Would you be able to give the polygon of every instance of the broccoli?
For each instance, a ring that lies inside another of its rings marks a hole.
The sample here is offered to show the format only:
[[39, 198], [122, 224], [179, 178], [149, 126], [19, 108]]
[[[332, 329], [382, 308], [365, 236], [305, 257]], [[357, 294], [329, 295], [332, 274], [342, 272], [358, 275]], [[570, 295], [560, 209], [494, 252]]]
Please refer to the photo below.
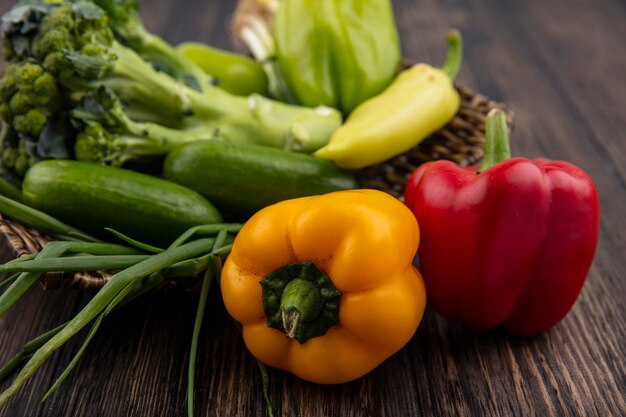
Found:
[[8, 64], [3, 78], [0, 79], [0, 116], [12, 126], [18, 132], [35, 138], [39, 135], [45, 124], [48, 115], [53, 112], [53, 104], [58, 91], [55, 78], [40, 65], [32, 62], [18, 62]]
[[216, 80], [207, 74], [193, 62], [179, 52], [169, 44], [159, 37], [147, 31], [144, 26], [139, 15], [136, 0], [91, 0], [105, 10], [109, 17], [110, 26], [119, 41], [133, 49], [143, 58], [148, 61], [157, 69], [167, 73], [178, 80], [199, 91], [203, 91], [206, 87], [214, 85]]
[[4, 122], [0, 131], [0, 161], [6, 169], [22, 176], [31, 165], [39, 160], [52, 157], [61, 158], [70, 157], [71, 139], [72, 133], [68, 115], [64, 115], [63, 97], [59, 94], [56, 79], [38, 63], [29, 61], [8, 62], [4, 75], [0, 80], [0, 116]]
[[[93, 2], [81, 1], [46, 0], [17, 6], [2, 17], [5, 53], [10, 63], [0, 83], [0, 114], [11, 130], [29, 137], [38, 144], [39, 137], [54, 125], [63, 131], [63, 135], [47, 133], [57, 154], [62, 148], [61, 144], [69, 130], [61, 121], [71, 118], [77, 140], [77, 153], [82, 158], [109, 164], [120, 164], [142, 155], [167, 153], [173, 144], [191, 140], [221, 138], [228, 141], [250, 142], [292, 150], [310, 152], [324, 145], [341, 122], [339, 111], [325, 107], [311, 109], [277, 102], [261, 96], [236, 97], [210, 84], [201, 86], [201, 92], [176, 77], [176, 72], [190, 67], [170, 65], [168, 72], [159, 71], [158, 56], [162, 53], [162, 62], [175, 62], [168, 50], [173, 49], [160, 39], [142, 47], [142, 39], [157, 39], [146, 32], [136, 14], [131, 13], [125, 18], [120, 18], [122, 7], [131, 7], [128, 2], [96, 0], [107, 8], [109, 14]], [[94, 100], [101, 106], [94, 112]], [[94, 154], [89, 157], [87, 149], [94, 149]]]
[[218, 132], [205, 129], [194, 129], [182, 130], [169, 128], [156, 123], [135, 121], [127, 116], [119, 99], [110, 89], [103, 87], [93, 94], [85, 97], [79, 105], [71, 111], [71, 115], [79, 132], [76, 139], [75, 150], [76, 159], [94, 162], [102, 162], [110, 165], [119, 166], [128, 161], [150, 156], [161, 155], [170, 151], [175, 147], [191, 141], [212, 139], [218, 137]]

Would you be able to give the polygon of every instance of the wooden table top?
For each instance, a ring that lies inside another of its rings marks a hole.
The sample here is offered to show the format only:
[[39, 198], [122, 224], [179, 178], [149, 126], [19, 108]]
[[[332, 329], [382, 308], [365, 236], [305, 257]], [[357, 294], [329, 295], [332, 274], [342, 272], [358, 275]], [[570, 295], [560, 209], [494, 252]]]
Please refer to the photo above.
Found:
[[[321, 386], [301, 381], [282, 371], [270, 370], [270, 397], [277, 415], [310, 417], [329, 416], [611, 416], [626, 415], [626, 336], [625, 313], [626, 281], [626, 76], [626, 3], [620, 0], [588, 1], [525, 1], [399, 0], [394, 2], [405, 55], [420, 62], [441, 63], [445, 53], [444, 37], [448, 28], [459, 27], [465, 38], [465, 60], [458, 82], [508, 105], [517, 115], [512, 147], [514, 155], [567, 160], [586, 170], [597, 183], [601, 205], [601, 232], [596, 256], [582, 292], [570, 314], [556, 328], [534, 338], [519, 338], [502, 331], [476, 331], [444, 319], [429, 308], [418, 331], [407, 346], [368, 375], [356, 381], [338, 386]], [[172, 291], [147, 297], [109, 316], [72, 375], [44, 405], [41, 398], [78, 348], [82, 338], [76, 338], [53, 357], [0, 412], [0, 417], [71, 416], [186, 416], [187, 365], [197, 294]], [[246, 350], [232, 320], [226, 314], [217, 291], [213, 291], [203, 331], [197, 366], [197, 403], [199, 416], [264, 416], [264, 405], [256, 362]], [[173, 43], [194, 39], [225, 48], [233, 47], [225, 30], [235, 2], [215, 0], [145, 0], [140, 2], [147, 27]], [[5, 363], [24, 342], [72, 317], [93, 295], [70, 290], [45, 292], [37, 286], [0, 320], [0, 363]], [[1, 13], [9, 8], [13, 0], [1, 0]]]

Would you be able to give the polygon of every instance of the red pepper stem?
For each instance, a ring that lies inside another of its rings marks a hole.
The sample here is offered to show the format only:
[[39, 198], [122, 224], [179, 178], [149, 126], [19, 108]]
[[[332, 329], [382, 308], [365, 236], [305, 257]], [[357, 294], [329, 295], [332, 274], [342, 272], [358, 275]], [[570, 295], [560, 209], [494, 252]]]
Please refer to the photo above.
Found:
[[488, 115], [486, 119], [485, 133], [484, 156], [483, 161], [478, 171], [481, 172], [511, 157], [508, 129], [505, 113], [497, 109], [493, 109]]
[[448, 52], [446, 60], [441, 68], [442, 71], [447, 74], [450, 79], [454, 81], [460, 69], [462, 63], [463, 49], [462, 36], [458, 30], [452, 29], [447, 33]]

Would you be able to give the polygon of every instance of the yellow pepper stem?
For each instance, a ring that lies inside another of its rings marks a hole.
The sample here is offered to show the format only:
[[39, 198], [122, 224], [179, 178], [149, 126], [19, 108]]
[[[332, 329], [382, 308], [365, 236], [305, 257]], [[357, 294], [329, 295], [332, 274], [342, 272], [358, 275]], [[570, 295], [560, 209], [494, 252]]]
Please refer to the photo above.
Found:
[[290, 337], [302, 344], [314, 337], [323, 335], [333, 326], [339, 323], [339, 301], [341, 294], [335, 287], [330, 278], [317, 268], [313, 262], [297, 262], [282, 267], [265, 276], [260, 282], [262, 287], [262, 298], [268, 326], [282, 331]]
[[298, 278], [291, 281], [285, 286], [281, 299], [281, 312], [284, 330], [290, 338], [294, 338], [297, 329], [301, 322], [310, 322], [314, 320], [318, 317], [322, 307], [322, 301], [319, 287], [314, 283], [305, 279]]
[[448, 52], [446, 60], [444, 64], [441, 68], [442, 71], [447, 74], [450, 79], [454, 81], [460, 69], [462, 62], [463, 48], [462, 37], [459, 31], [455, 29], [449, 31], [447, 36], [448, 48]]

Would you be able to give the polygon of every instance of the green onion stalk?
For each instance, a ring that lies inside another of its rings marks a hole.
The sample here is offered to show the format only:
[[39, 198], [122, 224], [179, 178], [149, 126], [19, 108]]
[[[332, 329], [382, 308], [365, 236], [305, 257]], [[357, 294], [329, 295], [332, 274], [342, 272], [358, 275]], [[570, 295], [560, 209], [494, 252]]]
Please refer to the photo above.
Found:
[[[112, 229], [107, 229], [125, 244], [102, 242], [43, 213], [12, 200], [0, 196], [0, 212], [7, 213], [16, 221], [41, 227], [57, 238], [68, 237], [72, 240], [59, 240], [50, 242], [38, 253], [10, 261], [0, 266], [0, 273], [14, 273], [0, 284], [0, 288], [7, 287], [0, 296], [0, 317], [8, 311], [45, 272], [64, 272], [121, 269], [96, 294], [92, 299], [74, 318], [26, 343], [0, 370], [0, 382], [17, 370], [21, 369], [13, 381], [0, 395], [0, 406], [6, 403], [26, 383], [51, 355], [84, 328], [91, 326], [81, 345], [72, 359], [44, 396], [44, 400], [48, 399], [69, 375], [97, 332], [104, 318], [112, 312], [160, 286], [167, 280], [176, 277], [195, 277], [203, 274], [202, 284], [193, 331], [188, 373], [188, 416], [194, 416], [195, 365], [200, 334], [211, 284], [214, 279], [219, 279], [222, 262], [230, 253], [234, 235], [242, 228], [241, 224], [216, 224], [196, 226], [188, 230], [164, 249], [145, 244]], [[259, 367], [263, 380], [263, 392], [269, 417], [274, 414], [268, 395], [268, 383], [265, 365], [259, 362]]]

